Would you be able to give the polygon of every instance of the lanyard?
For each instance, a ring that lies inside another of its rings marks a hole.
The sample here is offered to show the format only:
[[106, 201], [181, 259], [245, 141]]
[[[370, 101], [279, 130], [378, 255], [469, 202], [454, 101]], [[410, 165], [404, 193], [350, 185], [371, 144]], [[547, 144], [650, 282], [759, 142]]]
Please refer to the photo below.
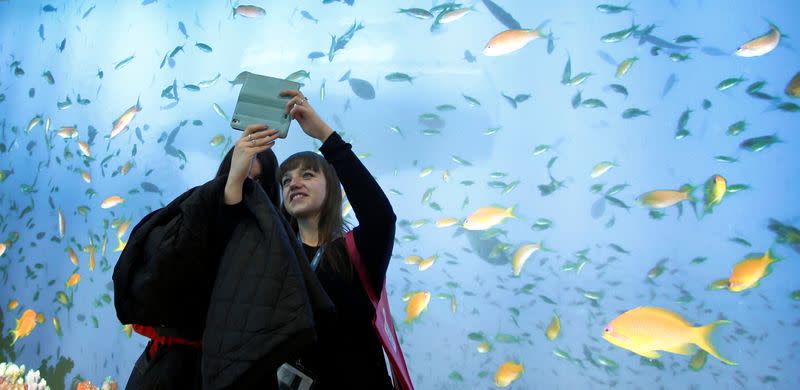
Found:
[[[315, 253], [315, 254], [311, 261], [311, 265], [310, 265], [313, 271], [316, 271], [318, 267], [325, 250], [325, 246], [324, 244], [319, 247]], [[300, 238], [299, 233], [297, 237], [297, 238], [300, 242], [302, 248], [302, 241]]]

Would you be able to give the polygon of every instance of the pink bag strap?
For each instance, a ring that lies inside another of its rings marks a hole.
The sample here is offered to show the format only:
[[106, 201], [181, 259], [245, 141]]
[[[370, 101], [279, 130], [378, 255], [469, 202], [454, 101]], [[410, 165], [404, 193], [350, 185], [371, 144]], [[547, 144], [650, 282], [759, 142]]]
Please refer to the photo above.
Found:
[[377, 306], [379, 302], [379, 298], [376, 294], [377, 289], [373, 288], [365, 266], [355, 243], [354, 232], [351, 230], [345, 234], [345, 243], [352, 262], [365, 288], [368, 297], [374, 306]]

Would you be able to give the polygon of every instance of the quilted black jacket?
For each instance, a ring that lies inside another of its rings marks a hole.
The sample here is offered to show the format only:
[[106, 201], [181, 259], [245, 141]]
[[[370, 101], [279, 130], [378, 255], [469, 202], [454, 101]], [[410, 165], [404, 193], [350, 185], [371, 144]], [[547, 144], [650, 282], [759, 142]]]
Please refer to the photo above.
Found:
[[215, 389], [228, 387], [256, 361], [272, 361], [275, 365], [296, 358], [298, 351], [316, 342], [316, 324], [332, 319], [335, 314], [334, 306], [310, 268], [304, 253], [286, 221], [282, 218], [261, 187], [249, 178], [244, 182], [243, 203], [249, 212], [237, 219], [228, 238], [222, 216], [224, 187], [228, 176], [220, 176], [181, 195], [165, 207], [150, 213], [135, 226], [114, 270], [114, 300], [118, 318], [124, 324], [136, 324], [170, 328], [172, 334], [187, 338], [202, 335], [202, 388]]

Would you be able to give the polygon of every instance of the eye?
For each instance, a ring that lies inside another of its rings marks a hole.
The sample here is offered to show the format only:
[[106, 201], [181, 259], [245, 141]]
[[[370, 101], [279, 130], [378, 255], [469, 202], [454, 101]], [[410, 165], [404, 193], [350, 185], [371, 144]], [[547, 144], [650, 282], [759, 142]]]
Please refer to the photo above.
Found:
[[305, 173], [304, 171], [303, 177], [306, 178], [312, 177], [314, 176], [312, 172], [308, 171], [306, 171]]

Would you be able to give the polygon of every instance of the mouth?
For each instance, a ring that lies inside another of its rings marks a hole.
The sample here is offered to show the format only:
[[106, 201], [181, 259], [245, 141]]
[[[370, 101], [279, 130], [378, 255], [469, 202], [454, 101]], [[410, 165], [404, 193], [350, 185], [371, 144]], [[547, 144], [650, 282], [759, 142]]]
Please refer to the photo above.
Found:
[[289, 198], [289, 202], [293, 202], [296, 198], [301, 197], [307, 197], [308, 195], [304, 193], [299, 192], [297, 193], [290, 194]]

